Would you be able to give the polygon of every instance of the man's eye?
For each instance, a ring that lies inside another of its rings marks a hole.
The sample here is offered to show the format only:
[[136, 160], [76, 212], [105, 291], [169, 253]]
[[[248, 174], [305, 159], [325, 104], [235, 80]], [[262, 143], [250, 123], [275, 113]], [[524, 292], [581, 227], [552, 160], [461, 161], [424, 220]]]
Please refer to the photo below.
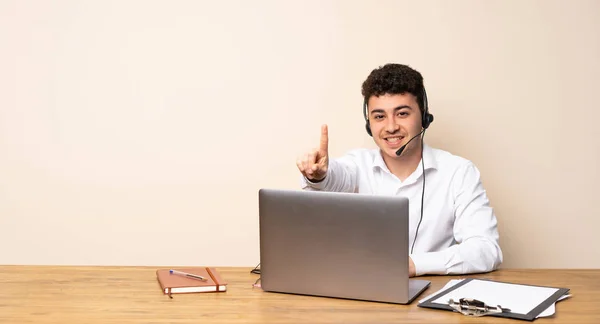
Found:
[[398, 115], [404, 117], [408, 116], [408, 113], [406, 112], [399, 112]]
[[385, 116], [381, 115], [378, 115], [374, 116], [374, 119], [381, 119]]

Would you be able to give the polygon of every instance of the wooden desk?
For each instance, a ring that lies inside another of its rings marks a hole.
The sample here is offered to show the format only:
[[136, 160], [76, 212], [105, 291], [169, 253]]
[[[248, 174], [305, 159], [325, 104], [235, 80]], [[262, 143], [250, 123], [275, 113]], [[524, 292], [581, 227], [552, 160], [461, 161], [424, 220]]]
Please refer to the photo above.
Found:
[[[259, 275], [249, 274], [250, 268], [218, 268], [224, 278], [230, 282], [226, 293], [209, 293], [176, 295], [171, 299], [161, 293], [155, 275], [156, 267], [0, 266], [0, 323], [231, 323], [510, 323], [526, 323], [522, 321], [490, 317], [470, 318], [457, 313], [416, 307], [416, 301], [409, 305], [398, 305], [328, 298], [269, 293], [251, 286]], [[469, 276], [536, 285], [548, 285], [571, 288], [572, 297], [556, 304], [557, 314], [550, 318], [541, 318], [534, 321], [544, 323], [600, 323], [600, 270], [501, 270], [488, 274]], [[464, 278], [460, 276], [440, 276], [436, 277], [423, 277], [432, 281], [432, 285], [420, 297], [439, 289], [451, 279]]]

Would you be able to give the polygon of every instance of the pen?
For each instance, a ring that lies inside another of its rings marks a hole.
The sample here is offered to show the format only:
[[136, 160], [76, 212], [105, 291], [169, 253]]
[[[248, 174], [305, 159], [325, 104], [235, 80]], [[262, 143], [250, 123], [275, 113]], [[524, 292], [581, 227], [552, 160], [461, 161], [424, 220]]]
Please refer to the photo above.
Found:
[[205, 277], [198, 275], [184, 272], [170, 269], [172, 270], [168, 271], [171, 273], [169, 274], [174, 274], [191, 278], [203, 281], [207, 281], [207, 279]]

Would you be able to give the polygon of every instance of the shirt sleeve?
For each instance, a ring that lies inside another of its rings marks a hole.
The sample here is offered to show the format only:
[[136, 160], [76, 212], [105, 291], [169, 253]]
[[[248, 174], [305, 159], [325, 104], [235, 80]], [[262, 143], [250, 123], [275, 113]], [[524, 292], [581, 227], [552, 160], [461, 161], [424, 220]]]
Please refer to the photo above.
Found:
[[504, 259], [499, 243], [499, 236], [497, 228], [497, 220], [482, 184], [479, 170], [470, 162], [460, 169], [455, 176], [452, 187], [453, 195], [455, 199], [454, 210], [455, 217], [453, 231], [456, 244], [444, 250], [434, 252], [418, 253], [411, 255], [417, 276], [427, 274], [462, 274], [488, 272], [497, 269]]
[[348, 154], [338, 159], [331, 159], [327, 170], [326, 177], [320, 182], [313, 182], [301, 175], [300, 183], [302, 190], [313, 190], [339, 192], [355, 192], [358, 184], [358, 168], [354, 154]]

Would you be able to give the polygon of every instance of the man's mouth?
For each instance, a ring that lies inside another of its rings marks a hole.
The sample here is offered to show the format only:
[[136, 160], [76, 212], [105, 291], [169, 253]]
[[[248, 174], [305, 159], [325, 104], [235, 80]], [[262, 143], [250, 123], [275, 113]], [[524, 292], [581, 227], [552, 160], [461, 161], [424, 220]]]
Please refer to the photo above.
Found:
[[403, 138], [404, 137], [397, 136], [399, 137], [388, 137], [384, 139], [387, 142], [391, 144], [395, 144], [400, 142]]

